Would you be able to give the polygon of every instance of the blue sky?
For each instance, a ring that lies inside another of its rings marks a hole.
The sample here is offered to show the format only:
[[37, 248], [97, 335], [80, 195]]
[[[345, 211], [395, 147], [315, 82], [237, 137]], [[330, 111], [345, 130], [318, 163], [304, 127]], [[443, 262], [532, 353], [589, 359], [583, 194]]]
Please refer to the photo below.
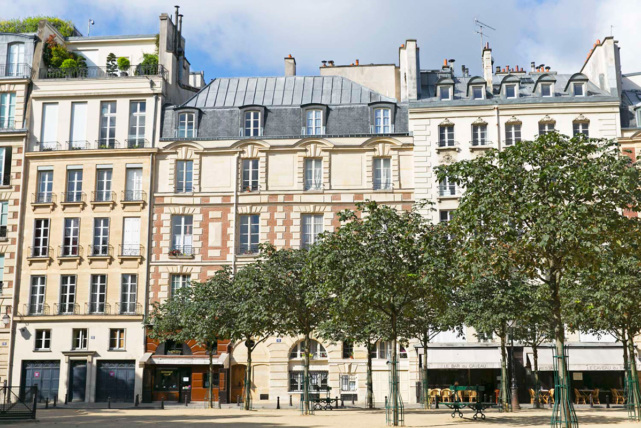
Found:
[[641, 27], [637, 24], [641, 16], [641, 0], [439, 0], [181, 0], [102, 0], [93, 2], [74, 0], [15, 0], [10, 4], [3, 4], [2, 19], [38, 15], [52, 15], [73, 20], [80, 31], [86, 33], [88, 19], [94, 19], [91, 35], [158, 33], [158, 15], [163, 12], [174, 14], [174, 4], [180, 4], [187, 46], [187, 56], [194, 70], [204, 70], [206, 80], [221, 76], [282, 75], [284, 57], [291, 54], [297, 59], [298, 74], [316, 75], [322, 60], [333, 60], [338, 64], [349, 64], [359, 59], [361, 63], [398, 63], [398, 47], [409, 38], [417, 38], [421, 53], [421, 68], [439, 68], [444, 58], [456, 58], [456, 68], [466, 64], [474, 75], [480, 73], [480, 41], [474, 22], [475, 17], [494, 27], [495, 31], [487, 30], [496, 65], [528, 68], [531, 61], [547, 65], [560, 72], [578, 72], [595, 40], [609, 35], [611, 30], [620, 43], [624, 72], [641, 71]]

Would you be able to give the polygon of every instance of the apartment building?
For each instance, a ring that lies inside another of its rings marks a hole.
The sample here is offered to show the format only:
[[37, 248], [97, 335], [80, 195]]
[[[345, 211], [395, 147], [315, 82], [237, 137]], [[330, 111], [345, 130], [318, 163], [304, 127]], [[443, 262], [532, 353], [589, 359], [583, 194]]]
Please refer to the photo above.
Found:
[[11, 344], [11, 325], [13, 321], [13, 299], [16, 286], [16, 275], [17, 261], [22, 248], [19, 233], [20, 222], [19, 218], [21, 199], [25, 141], [28, 133], [27, 129], [28, 97], [36, 38], [35, 34], [20, 34], [0, 33], [0, 313], [0, 383], [8, 381], [9, 359]]
[[[216, 78], [187, 102], [165, 109], [155, 168], [157, 177], [154, 182], [149, 291], [150, 303], [164, 300], [191, 281], [204, 281], [223, 266], [239, 267], [256, 259], [259, 242], [270, 242], [281, 248], [299, 248], [313, 244], [318, 233], [338, 227], [337, 213], [367, 199], [409, 210], [413, 202], [413, 179], [412, 140], [408, 133], [407, 104], [392, 96], [386, 96], [339, 75], [296, 76], [295, 58], [286, 57], [284, 77]], [[145, 397], [156, 399], [161, 396], [181, 401], [183, 387], [189, 386], [193, 399], [206, 399], [206, 358], [195, 353], [191, 345], [170, 343], [156, 349], [156, 343], [147, 349]], [[302, 387], [301, 337], [268, 338], [253, 354], [253, 394], [255, 402], [285, 402], [290, 395], [298, 397]], [[343, 349], [342, 345], [319, 341], [313, 341], [312, 383], [365, 400], [366, 349]], [[242, 393], [246, 359], [244, 344], [221, 344], [218, 349], [214, 399], [235, 401]], [[382, 402], [387, 390], [385, 347], [375, 363], [378, 400]], [[164, 382], [168, 377], [179, 381]]]
[[[22, 254], [19, 265], [15, 307], [13, 311], [15, 340], [12, 362], [12, 383], [25, 388], [37, 384], [41, 399], [57, 397], [59, 401], [133, 401], [142, 391], [142, 369], [136, 362], [142, 358], [145, 340], [142, 321], [147, 307], [148, 253], [151, 181], [154, 165], [154, 142], [159, 136], [163, 103], [181, 103], [198, 90], [188, 83], [199, 84], [203, 76], [190, 73], [189, 64], [184, 56], [185, 42], [181, 35], [181, 18], [176, 11], [174, 22], [166, 13], [159, 17], [159, 34], [123, 36], [63, 37], [44, 20], [40, 24], [35, 52], [38, 66], [34, 64], [28, 136], [25, 143], [22, 218]], [[85, 60], [87, 66], [63, 70], [45, 64], [46, 52], [52, 40]], [[109, 62], [111, 57], [128, 59], [129, 65], [115, 68]], [[157, 61], [147, 61], [149, 55], [157, 55]]]

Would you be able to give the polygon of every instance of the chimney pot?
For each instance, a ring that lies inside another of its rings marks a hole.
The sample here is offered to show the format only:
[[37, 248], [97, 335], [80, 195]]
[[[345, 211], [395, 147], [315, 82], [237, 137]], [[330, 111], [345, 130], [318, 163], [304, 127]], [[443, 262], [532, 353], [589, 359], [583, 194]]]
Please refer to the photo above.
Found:
[[330, 60], [329, 59], [328, 64], [333, 67], [334, 65], [334, 60]]
[[356, 59], [355, 61], [355, 65], [358, 66], [359, 64], [359, 59]]
[[552, 69], [550, 68], [552, 67], [548, 66], [544, 68], [546, 69], [545, 70], [548, 72]]
[[597, 39], [596, 42], [597, 45], [600, 45], [601, 43], [600, 39]]
[[444, 58], [443, 67], [447, 67], [448, 65], [448, 61], [449, 60], [445, 59]]
[[403, 44], [402, 43], [401, 48], [405, 48], [405, 44]]

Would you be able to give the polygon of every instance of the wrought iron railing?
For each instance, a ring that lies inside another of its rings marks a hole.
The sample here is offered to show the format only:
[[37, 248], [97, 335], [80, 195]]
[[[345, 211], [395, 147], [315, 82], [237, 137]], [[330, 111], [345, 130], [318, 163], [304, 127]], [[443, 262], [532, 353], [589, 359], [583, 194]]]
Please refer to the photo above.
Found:
[[262, 189], [261, 188], [259, 184], [250, 184], [248, 185], [243, 185], [241, 189], [241, 192], [245, 193], [258, 192]]
[[5, 117], [0, 117], [0, 131], [3, 130], [13, 130], [17, 128], [15, 126], [16, 124], [14, 119], [10, 117], [8, 119], [5, 115]]
[[100, 66], [90, 66], [74, 68], [53, 68], [41, 69], [39, 72], [39, 79], [85, 79], [108, 78], [121, 78], [126, 77], [149, 76], [155, 75], [166, 78], [167, 73], [164, 67], [160, 64], [152, 64], [146, 65], [141, 64], [137, 65], [131, 65], [123, 69]]
[[32, 246], [28, 247], [28, 251], [29, 257], [34, 258], [48, 258], [53, 252], [53, 248], [48, 246], [35, 246], [31, 247]]
[[[30, 151], [37, 152], [76, 150], [99, 150], [130, 149], [147, 148], [151, 147], [151, 143], [146, 139], [134, 138], [136, 139], [126, 139], [124, 145], [114, 138], [105, 138], [96, 140], [92, 142], [87, 140], [72, 140], [61, 143], [57, 141], [45, 141], [47, 142], [38, 141], [30, 145]], [[3, 129], [1, 119], [0, 121], [0, 130]]]
[[116, 149], [120, 148], [120, 145], [118, 141], [114, 138], [102, 138], [95, 141], [95, 143], [94, 148], [97, 149], [101, 150], [110, 149]]
[[30, 316], [41, 316], [50, 315], [50, 306], [46, 303], [39, 304], [37, 303], [32, 303], [28, 304], [23, 304], [23, 313]]
[[446, 140], [439, 140], [438, 144], [438, 148], [458, 147], [459, 145], [458, 141], [453, 140], [449, 139], [444, 139]]
[[11, 63], [9, 64], [0, 64], [0, 78], [31, 78], [31, 65], [24, 63]]
[[38, 192], [32, 194], [32, 204], [46, 204], [55, 203], [56, 201], [56, 196], [57, 195], [52, 192]]
[[111, 304], [104, 302], [89, 302], [84, 304], [84, 311], [85, 315], [109, 315], [111, 312]]
[[112, 191], [101, 190], [99, 191], [92, 191], [92, 202], [115, 202], [116, 197], [116, 193]]
[[193, 246], [189, 245], [173, 245], [169, 251], [169, 255], [172, 257], [190, 257], [194, 255], [195, 253], [195, 249]]
[[80, 309], [79, 304], [75, 303], [54, 303], [54, 313], [58, 315], [80, 315]]
[[259, 248], [258, 244], [241, 244], [239, 248], [239, 254], [242, 255], [251, 255], [256, 254], [259, 252]]
[[122, 257], [141, 257], [144, 253], [144, 246], [137, 244], [119, 244], [119, 255]]
[[126, 190], [122, 192], [122, 201], [129, 202], [141, 202], [146, 201], [146, 197], [147, 195], [145, 191], [141, 190]]
[[118, 312], [118, 314], [123, 315], [142, 315], [142, 305], [138, 303], [134, 302], [117, 302], [116, 305]]
[[84, 192], [80, 191], [69, 191], [61, 193], [63, 203], [81, 203], [86, 201], [86, 195]]
[[83, 247], [80, 245], [61, 245], [58, 249], [58, 258], [70, 258], [81, 257], [83, 254]]
[[89, 245], [88, 250], [88, 257], [111, 257], [113, 254], [113, 247], [110, 245]]
[[125, 147], [129, 149], [146, 148], [152, 147], [150, 143], [147, 139], [143, 138], [128, 138], [130, 139], [125, 139]]

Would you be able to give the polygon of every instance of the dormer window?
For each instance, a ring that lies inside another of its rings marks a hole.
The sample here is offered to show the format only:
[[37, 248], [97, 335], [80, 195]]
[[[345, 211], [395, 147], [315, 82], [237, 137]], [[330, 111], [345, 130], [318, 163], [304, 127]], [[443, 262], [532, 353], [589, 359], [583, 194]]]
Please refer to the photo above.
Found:
[[573, 91], [573, 95], [576, 96], [584, 96], [585, 94], [584, 83], [580, 82], [574, 82], [572, 85]]
[[517, 94], [516, 84], [509, 84], [505, 86], [505, 94], [506, 98], [510, 99], [517, 98], [516, 94]]
[[261, 120], [260, 111], [252, 110], [245, 112], [244, 117], [244, 137], [260, 136], [262, 135]]
[[320, 135], [324, 134], [322, 125], [323, 121], [322, 114], [322, 110], [318, 109], [311, 109], [306, 112], [306, 131], [305, 135]]
[[391, 108], [378, 108], [374, 110], [375, 123], [374, 130], [376, 134], [386, 134], [391, 132]]
[[195, 117], [195, 113], [191, 112], [187, 113], [180, 113], [178, 117], [178, 121], [177, 138], [194, 138], [196, 135]]
[[544, 97], [551, 97], [552, 95], [552, 83], [541, 83], [541, 96]]
[[437, 89], [439, 89], [439, 99], [442, 100], [451, 100], [452, 98], [452, 91], [450, 86], [441, 86]]
[[480, 86], [473, 86], [472, 89], [472, 99], [476, 99], [474, 100], [480, 99], [484, 99], [484, 87], [479, 85]]

